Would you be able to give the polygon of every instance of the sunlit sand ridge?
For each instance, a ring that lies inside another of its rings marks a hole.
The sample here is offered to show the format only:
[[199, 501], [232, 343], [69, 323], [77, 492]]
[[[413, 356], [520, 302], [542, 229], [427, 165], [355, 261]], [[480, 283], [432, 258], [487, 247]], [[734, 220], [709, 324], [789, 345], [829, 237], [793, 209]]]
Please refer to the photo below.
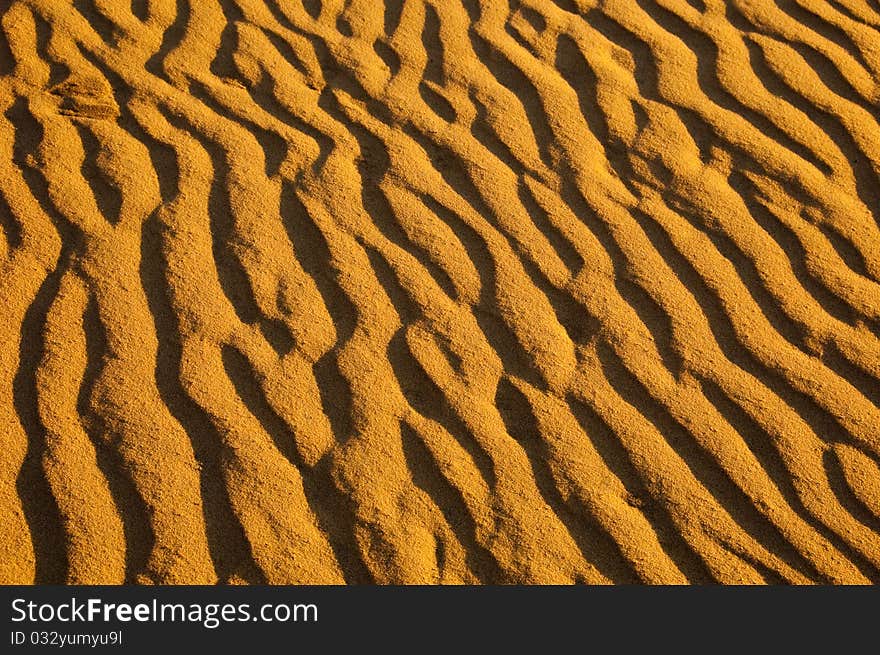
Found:
[[880, 577], [880, 1], [854, 0], [16, 0], [0, 4], [0, 322], [0, 582], [140, 583], [866, 583]]

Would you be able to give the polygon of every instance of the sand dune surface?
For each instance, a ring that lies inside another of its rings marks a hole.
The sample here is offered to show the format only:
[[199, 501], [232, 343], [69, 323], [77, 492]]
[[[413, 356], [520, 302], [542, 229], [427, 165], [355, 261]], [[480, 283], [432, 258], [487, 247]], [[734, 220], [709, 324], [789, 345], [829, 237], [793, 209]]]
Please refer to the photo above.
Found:
[[13, 0], [0, 3], [0, 419], [0, 581], [8, 583], [672, 583], [871, 583], [880, 578], [880, 1], [865, 0]]

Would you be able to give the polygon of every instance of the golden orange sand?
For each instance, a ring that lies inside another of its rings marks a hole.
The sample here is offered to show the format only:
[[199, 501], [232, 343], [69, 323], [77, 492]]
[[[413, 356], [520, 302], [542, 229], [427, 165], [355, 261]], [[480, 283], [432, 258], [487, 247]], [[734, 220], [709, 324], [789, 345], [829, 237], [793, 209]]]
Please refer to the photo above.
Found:
[[138, 583], [683, 583], [880, 582], [880, 1], [867, 0], [15, 0], [0, 3], [0, 322], [0, 582]]

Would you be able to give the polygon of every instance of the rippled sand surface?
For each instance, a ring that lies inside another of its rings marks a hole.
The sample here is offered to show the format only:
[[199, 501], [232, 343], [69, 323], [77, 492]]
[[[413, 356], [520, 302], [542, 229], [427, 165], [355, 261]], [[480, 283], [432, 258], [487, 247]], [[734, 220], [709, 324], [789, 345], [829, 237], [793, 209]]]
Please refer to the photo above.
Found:
[[880, 4], [862, 0], [14, 0], [0, 3], [0, 516], [0, 581], [72, 583], [862, 583], [880, 581]]

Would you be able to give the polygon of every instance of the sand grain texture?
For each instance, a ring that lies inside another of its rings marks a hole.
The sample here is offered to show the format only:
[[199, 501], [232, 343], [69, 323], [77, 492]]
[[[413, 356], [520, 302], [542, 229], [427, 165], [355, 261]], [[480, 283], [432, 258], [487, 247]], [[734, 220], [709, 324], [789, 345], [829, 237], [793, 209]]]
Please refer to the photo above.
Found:
[[880, 9], [875, 0], [14, 0], [0, 3], [0, 417], [0, 583], [863, 583], [880, 581]]

